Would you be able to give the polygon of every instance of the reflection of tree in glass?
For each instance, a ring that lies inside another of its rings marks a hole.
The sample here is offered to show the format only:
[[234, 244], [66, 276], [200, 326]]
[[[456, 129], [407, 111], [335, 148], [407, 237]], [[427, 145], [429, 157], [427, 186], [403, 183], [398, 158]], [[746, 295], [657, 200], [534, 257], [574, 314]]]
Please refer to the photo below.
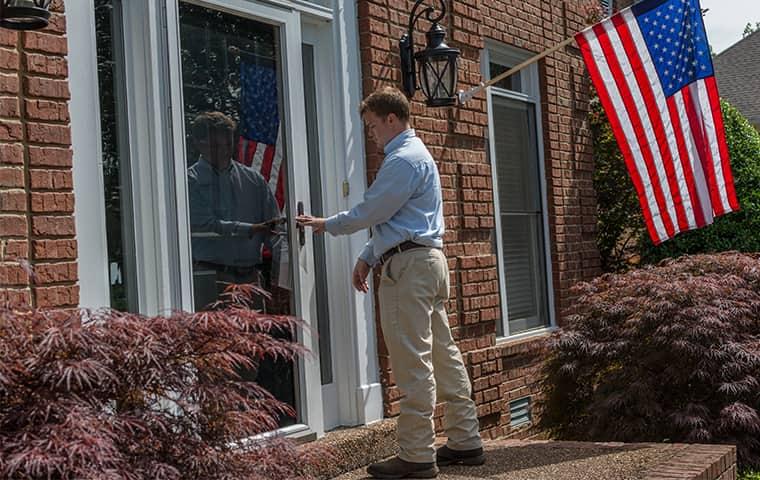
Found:
[[[206, 111], [221, 111], [238, 122], [240, 118], [240, 58], [230, 52], [230, 47], [235, 47], [252, 55], [253, 61], [272, 62], [278, 55], [274, 27], [255, 21], [189, 4], [180, 1], [181, 43], [183, 86], [186, 126], [199, 113]], [[192, 142], [188, 141], [188, 162], [193, 163], [199, 154], [193, 150]]]
[[104, 187], [108, 260], [109, 264], [116, 263], [122, 270], [122, 282], [111, 285], [111, 307], [118, 310], [128, 310], [128, 305], [124, 279], [130, 272], [125, 271], [124, 258], [124, 245], [122, 229], [121, 159], [119, 154], [118, 121], [115, 50], [113, 20], [114, 22], [114, 9], [113, 0], [95, 0], [96, 42], [98, 66], [102, 145], [102, 163]]
[[[183, 92], [185, 125], [189, 127], [198, 114], [207, 111], [220, 111], [240, 123], [241, 111], [241, 84], [240, 77], [241, 61], [272, 67], [276, 66], [279, 54], [275, 27], [263, 23], [186, 3], [181, 1], [179, 5]], [[279, 399], [296, 408], [294, 368], [291, 362], [281, 359], [264, 359], [253, 368], [241, 372], [247, 380], [256, 382]], [[188, 167], [196, 161], [199, 155], [189, 134], [190, 128], [186, 128], [187, 136], [186, 143]], [[262, 287], [271, 288], [271, 259], [259, 266], [264, 279]], [[296, 420], [288, 417], [280, 417], [280, 426], [291, 424]], [[287, 332], [281, 332], [284, 338], [289, 338]]]

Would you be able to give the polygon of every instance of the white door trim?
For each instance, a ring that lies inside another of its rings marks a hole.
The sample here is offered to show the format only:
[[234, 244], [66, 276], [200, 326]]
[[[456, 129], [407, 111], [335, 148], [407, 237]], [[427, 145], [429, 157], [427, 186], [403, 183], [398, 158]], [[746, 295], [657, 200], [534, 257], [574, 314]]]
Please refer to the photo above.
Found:
[[69, 81], [71, 96], [69, 104], [71, 120], [73, 159], [73, 184], [75, 199], [75, 216], [78, 250], [77, 262], [80, 293], [79, 306], [86, 308], [99, 308], [110, 305], [109, 277], [107, 252], [104, 184], [101, 160], [102, 156], [99, 87], [95, 29], [94, 0], [67, 1]]
[[[173, 308], [192, 309], [191, 272], [177, 273], [176, 264], [189, 265], [190, 249], [187, 220], [175, 207], [187, 195], [185, 179], [177, 155], [184, 155], [181, 88], [172, 87], [179, 79], [177, 0], [131, 0], [124, 2], [124, 43], [126, 71], [129, 144], [134, 192], [134, 223], [139, 227], [136, 233], [140, 312], [148, 315], [166, 312]], [[330, 70], [332, 100], [329, 124], [335, 126], [322, 140], [333, 149], [325, 150], [323, 158], [334, 160], [334, 168], [325, 187], [325, 213], [336, 213], [362, 201], [366, 185], [364, 133], [358, 109], [362, 94], [356, 3], [350, 0], [335, 0], [331, 9], [299, 0], [198, 0], [194, 3], [235, 11], [292, 25], [282, 44], [293, 45], [300, 53], [288, 57], [288, 90], [302, 87], [299, 22], [328, 25], [333, 64], [319, 68]], [[100, 145], [100, 119], [94, 18], [92, 14], [92, 1], [67, 1], [72, 89], [71, 111], [75, 162], [74, 182], [79, 247], [80, 282], [83, 306], [99, 307], [110, 303]], [[331, 317], [335, 319], [333, 341], [335, 358], [340, 425], [367, 424], [384, 418], [376, 342], [373, 295], [355, 292], [349, 282], [353, 264], [369, 237], [366, 231], [351, 236], [326, 239], [329, 275], [343, 299], [331, 299]], [[318, 363], [313, 363], [317, 373], [308, 375], [314, 380], [303, 384], [306, 390], [319, 390]], [[293, 131], [303, 131], [303, 115], [290, 111]], [[303, 269], [311, 269], [312, 253], [299, 260]], [[314, 402], [308, 406], [312, 419], [322, 407]], [[350, 184], [349, 196], [343, 196], [343, 180]], [[292, 156], [298, 151], [290, 144], [288, 152]], [[314, 339], [303, 339], [315, 348]], [[308, 197], [301, 199], [308, 209]], [[177, 215], [177, 222], [166, 221]], [[294, 197], [289, 208], [295, 209]]]
[[[354, 290], [349, 281], [355, 262], [369, 238], [367, 230], [350, 236], [336, 237], [327, 240], [334, 252], [345, 259], [335, 271], [349, 286], [347, 317], [339, 317], [345, 328], [337, 329], [344, 335], [336, 338], [344, 350], [340, 355], [349, 360], [340, 367], [346, 371], [349, 381], [339, 384], [339, 397], [346, 402], [341, 404], [341, 424], [346, 425], [368, 424], [383, 419], [383, 403], [379, 367], [374, 309], [374, 292], [364, 294]], [[350, 187], [348, 196], [343, 196], [342, 191], [337, 197], [337, 205], [329, 204], [329, 208], [335, 207], [332, 213], [347, 209], [361, 202], [367, 187], [367, 175], [363, 123], [358, 109], [363, 95], [357, 8], [354, 0], [335, 0], [335, 26], [333, 32], [335, 55], [335, 85], [337, 113], [336, 119], [341, 128], [336, 129], [334, 142], [343, 164], [343, 176], [337, 178], [347, 181]]]
[[[306, 137], [295, 132], [306, 132], [301, 45], [301, 12], [273, 7], [263, 2], [239, 0], [193, 0], [188, 2], [207, 8], [223, 11], [277, 26], [280, 37], [282, 57], [282, 94], [285, 114], [282, 120], [282, 132], [290, 133], [283, 136], [283, 144], [288, 160], [287, 167], [289, 226], [291, 249], [297, 249], [297, 254], [290, 258], [295, 261], [293, 284], [294, 289], [299, 295], [295, 302], [296, 310], [293, 314], [306, 322], [307, 328], [299, 330], [297, 340], [311, 351], [317, 351], [316, 326], [311, 324], [315, 318], [313, 260], [311, 232], [307, 230], [305, 246], [300, 247], [295, 220], [296, 205], [300, 201], [309, 212], [310, 202], [308, 176], [295, 173], [308, 171], [308, 164], [302, 164], [308, 157]], [[187, 164], [185, 149], [184, 122], [184, 104], [181, 99], [182, 83], [179, 42], [178, 2], [173, 2], [172, 13], [167, 16], [167, 29], [172, 37], [170, 53], [173, 128], [174, 165], [181, 170], [175, 174], [177, 178], [177, 207], [179, 228], [187, 231], [188, 219], [187, 180], [184, 168]], [[297, 381], [296, 401], [303, 425], [320, 436], [324, 433], [319, 362], [314, 355], [306, 355], [298, 361], [295, 370]], [[181, 267], [183, 289], [187, 288], [183, 302], [192, 305], [192, 289], [189, 235], [180, 236], [187, 245], [180, 248], [187, 256]], [[304, 428], [295, 427], [296, 431], [303, 432]]]

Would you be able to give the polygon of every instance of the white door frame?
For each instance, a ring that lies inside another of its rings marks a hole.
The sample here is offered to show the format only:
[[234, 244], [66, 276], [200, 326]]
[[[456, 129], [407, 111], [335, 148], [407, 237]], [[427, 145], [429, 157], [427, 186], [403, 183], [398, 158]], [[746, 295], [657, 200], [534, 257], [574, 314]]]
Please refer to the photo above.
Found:
[[[191, 271], [178, 272], [177, 265], [190, 265], [190, 247], [187, 218], [166, 221], [183, 213], [175, 208], [187, 194], [185, 174], [178, 156], [185, 157], [182, 113], [181, 66], [178, 59], [179, 35], [176, 0], [129, 0], [124, 3], [124, 39], [129, 143], [133, 183], [134, 223], [140, 227], [136, 233], [138, 273], [139, 311], [144, 314], [164, 313], [174, 308], [193, 309]], [[331, 46], [317, 51], [333, 58], [325, 66], [318, 59], [321, 111], [324, 174], [324, 212], [333, 214], [361, 202], [366, 186], [364, 133], [358, 110], [362, 92], [357, 11], [353, 0], [334, 0], [332, 9], [301, 0], [200, 0], [194, 2], [262, 18], [287, 26], [282, 45], [294, 45], [284, 67], [288, 95], [303, 85], [300, 48], [302, 25], [316, 25], [321, 31], [320, 38]], [[83, 307], [109, 306], [108, 271], [99, 128], [100, 118], [94, 17], [91, 0], [66, 0], [68, 21], [74, 26], [68, 33], [72, 87], [71, 111], [75, 162], [74, 183], [79, 251], [80, 283]], [[337, 384], [338, 421], [340, 425], [367, 424], [384, 418], [376, 343], [373, 296], [356, 292], [349, 283], [354, 262], [369, 237], [366, 231], [347, 237], [326, 238], [327, 268], [335, 296], [330, 299], [333, 353]], [[322, 403], [313, 398], [301, 405], [314, 433], [321, 434]], [[301, 392], [321, 390], [318, 360], [299, 372], [308, 377]], [[303, 111], [291, 111], [285, 117], [291, 131], [305, 131]], [[310, 249], [298, 255], [302, 277], [309, 277], [313, 258]], [[306, 158], [305, 140], [301, 146], [288, 145], [291, 158], [300, 150]], [[290, 191], [304, 191], [291, 171]], [[305, 345], [315, 351], [318, 344], [312, 337], [303, 339]], [[303, 201], [308, 212], [309, 198], [290, 198], [292, 212], [296, 200]], [[311, 299], [300, 298], [302, 305], [312, 305]], [[343, 181], [349, 182], [349, 192], [343, 191]], [[311, 233], [307, 232], [307, 245], [311, 245]]]
[[[307, 328], [298, 330], [297, 340], [311, 351], [318, 351], [315, 324], [313, 257], [311, 232], [307, 230], [305, 246], [300, 246], [295, 220], [296, 204], [301, 201], [308, 212], [310, 208], [309, 177], [295, 172], [308, 172], [306, 136], [289, 133], [306, 131], [301, 54], [301, 12], [274, 7], [264, 3], [241, 0], [187, 0], [192, 4], [233, 14], [276, 26], [278, 30], [282, 57], [282, 92], [284, 117], [282, 121], [283, 147], [287, 156], [287, 167], [289, 226], [291, 250], [297, 248], [297, 255], [291, 254], [294, 290], [297, 294], [294, 315], [306, 322]], [[180, 250], [186, 257], [181, 264], [184, 308], [192, 306], [192, 276], [190, 256], [189, 214], [188, 210], [184, 123], [184, 103], [182, 99], [182, 86], [179, 38], [178, 1], [167, 12], [167, 28], [171, 45], [169, 56], [171, 80], [175, 175], [177, 179], [177, 195], [178, 229], [185, 231], [179, 235], [181, 245]], [[296, 400], [302, 424], [288, 427], [288, 433], [315, 434], [320, 435], [324, 432], [319, 361], [314, 355], [307, 355], [296, 361], [295, 374], [297, 379]]]
[[[320, 181], [323, 185], [322, 198], [323, 207], [328, 208], [336, 203], [335, 195], [337, 191], [334, 179], [340, 178], [335, 143], [329, 140], [334, 136], [334, 93], [331, 87], [334, 83], [334, 55], [331, 48], [331, 24], [320, 19], [304, 17], [302, 23], [303, 43], [313, 46], [313, 53], [315, 89], [318, 93], [316, 101], [318, 128], [317, 132], [321, 175]], [[344, 352], [336, 338], [339, 333], [336, 328], [338, 323], [333, 320], [344, 316], [345, 295], [339, 295], [350, 288], [339, 273], [341, 259], [331, 254], [330, 238], [325, 241], [325, 265], [327, 276], [330, 280], [328, 294], [332, 293], [328, 303], [328, 317], [330, 321], [330, 348], [333, 377], [332, 384], [321, 385], [323, 402], [324, 427], [328, 430], [340, 425], [341, 398], [338, 392], [338, 385], [346, 380], [337, 375], [337, 366], [342, 364]], [[309, 171], [312, 176], [318, 172]], [[316, 318], [317, 311], [315, 307], [314, 313]]]
[[[341, 304], [341, 312], [334, 318], [341, 324], [334, 328], [335, 356], [340, 359], [340, 371], [345, 373], [347, 380], [338, 384], [341, 425], [360, 425], [382, 420], [384, 415], [377, 346], [373, 293], [364, 294], [356, 291], [349, 283], [354, 264], [369, 238], [367, 230], [348, 236], [329, 238], [327, 242], [328, 258], [336, 259], [331, 262], [334, 282], [345, 282], [346, 303]], [[359, 110], [363, 93], [357, 8], [355, 0], [334, 0], [333, 48], [335, 61], [334, 79], [336, 128], [334, 134], [337, 168], [334, 196], [326, 198], [325, 211], [332, 213], [348, 209], [362, 201], [367, 185], [367, 175], [363, 125]], [[349, 189], [346, 196], [342, 190], [342, 180], [348, 181]]]

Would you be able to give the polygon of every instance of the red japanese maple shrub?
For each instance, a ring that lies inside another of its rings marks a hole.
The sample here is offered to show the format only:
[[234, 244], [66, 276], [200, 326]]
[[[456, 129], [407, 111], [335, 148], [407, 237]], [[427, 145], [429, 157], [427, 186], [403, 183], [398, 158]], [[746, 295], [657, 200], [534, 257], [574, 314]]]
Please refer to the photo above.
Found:
[[177, 312], [167, 316], [147, 317], [109, 310], [46, 311], [20, 307], [0, 307], [0, 477], [11, 479], [304, 479], [314, 452], [294, 446], [285, 439], [257, 435], [276, 429], [281, 415], [295, 415], [291, 407], [279, 401], [256, 383], [244, 381], [239, 374], [241, 368], [252, 370], [266, 357], [291, 360], [306, 351], [292, 340], [300, 323], [293, 318], [267, 315], [254, 310], [249, 300], [254, 292], [252, 286], [232, 286], [213, 310], [193, 314]]
[[546, 363], [541, 425], [558, 438], [597, 441], [660, 441], [737, 444], [740, 462], [746, 467], [760, 467], [760, 255], [730, 253], [688, 256], [624, 274], [608, 274], [577, 287], [580, 296], [566, 325], [550, 342], [550, 355]]

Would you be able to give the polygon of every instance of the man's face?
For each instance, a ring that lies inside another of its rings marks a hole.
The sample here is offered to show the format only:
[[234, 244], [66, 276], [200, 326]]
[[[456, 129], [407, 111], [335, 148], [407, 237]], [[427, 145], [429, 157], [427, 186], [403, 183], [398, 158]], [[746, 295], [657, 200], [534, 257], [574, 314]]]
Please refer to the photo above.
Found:
[[210, 163], [214, 165], [221, 166], [225, 164], [232, 158], [234, 151], [234, 137], [232, 131], [218, 130], [216, 131], [210, 131], [208, 137], [199, 141], [197, 146], [203, 156]]
[[397, 117], [393, 114], [382, 116], [378, 115], [368, 110], [362, 117], [366, 125], [369, 136], [381, 149], [398, 134], [397, 133], [399, 123]]

